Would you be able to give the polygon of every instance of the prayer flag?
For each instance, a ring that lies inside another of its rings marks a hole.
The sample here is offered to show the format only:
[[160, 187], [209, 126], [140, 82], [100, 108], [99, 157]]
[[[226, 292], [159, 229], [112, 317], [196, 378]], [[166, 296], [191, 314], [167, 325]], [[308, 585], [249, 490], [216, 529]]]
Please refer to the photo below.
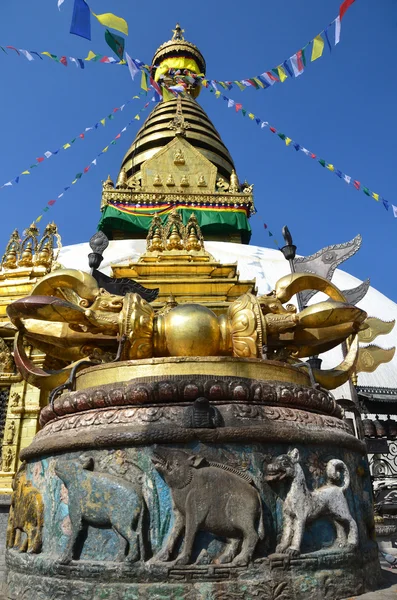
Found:
[[389, 203], [386, 199], [382, 199], [383, 204], [386, 210], [389, 210]]
[[242, 111], [241, 111], [243, 116], [245, 117], [247, 113], [247, 112], [243, 107]]
[[89, 165], [88, 168], [87, 166], [84, 170], [84, 173], [87, 173], [89, 171], [90, 167]]
[[105, 126], [106, 120], [107, 119], [103, 119], [99, 121], [101, 122], [100, 123], [104, 126]]
[[48, 205], [53, 206], [56, 202], [56, 200], [50, 200], [48, 203]]
[[292, 140], [291, 138], [287, 137], [286, 136], [285, 141], [286, 145], [289, 146], [291, 144]]
[[47, 159], [51, 157], [52, 155], [53, 154], [49, 151], [48, 151], [44, 153], [44, 155]]
[[286, 135], [280, 132], [277, 134], [280, 138], [280, 139], [284, 140], [286, 139]]
[[80, 179], [82, 177], [83, 173], [79, 173], [75, 175], [75, 179]]
[[327, 167], [325, 167], [331, 171], [332, 171], [336, 170], [334, 169], [334, 165], [330, 164], [327, 164]]
[[62, 4], [63, 4], [64, 0], [58, 0], [57, 6], [58, 4], [58, 6], [59, 11]]
[[176, 97], [164, 86], [162, 86], [162, 91], [163, 101], [166, 102], [174, 99]]
[[133, 118], [136, 120], [140, 120], [140, 115], [138, 114]]
[[343, 177], [344, 181], [348, 184], [350, 184], [351, 181], [351, 177], [347, 175], [344, 175]]
[[392, 204], [393, 214], [396, 219], [397, 217], [397, 207], [393, 205]]
[[375, 193], [372, 193], [372, 197], [377, 201], [379, 201], [379, 194]]
[[96, 54], [90, 50], [87, 56], [84, 60], [86, 61], [90, 61], [97, 56], [96, 55]]
[[91, 30], [90, 13], [90, 9], [85, 0], [75, 0], [70, 31], [70, 33], [80, 36], [89, 40], [91, 40]]
[[43, 59], [38, 52], [34, 51], [30, 51], [31, 54], [33, 54], [37, 55], [40, 59], [40, 60], [44, 60]]
[[243, 108], [241, 107], [243, 107], [241, 103], [235, 103], [235, 107], [236, 111], [237, 112]]
[[39, 157], [35, 159], [37, 160], [36, 161], [39, 163], [43, 162], [45, 160], [44, 157]]
[[261, 81], [259, 77], [255, 77], [254, 76], [253, 81], [255, 81], [259, 87], [264, 88], [265, 88], [265, 86], [263, 82]]
[[36, 223], [40, 222], [43, 217], [43, 215], [41, 215], [36, 219]]
[[97, 159], [95, 159], [90, 163], [93, 164], [96, 166], [97, 164]]
[[[218, 98], [221, 96], [221, 92], [218, 90], [217, 92], [216, 90], [215, 97]], [[182, 90], [179, 91], [184, 91], [185, 88], [182, 86], [174, 86], [177, 87], [181, 88], [182, 87]], [[176, 88], [172, 88], [174, 89]]]
[[287, 79], [287, 76], [282, 66], [281, 65], [272, 70], [279, 75], [279, 79], [282, 83], [283, 82]]
[[63, 56], [61, 57], [59, 62], [65, 66], [67, 67], [67, 60], [66, 56]]
[[239, 81], [237, 81], [237, 80], [233, 82], [239, 87], [240, 91], [244, 91], [245, 90], [245, 86]]
[[68, 143], [64, 145], [63, 148], [64, 149], [66, 150], [67, 149], [71, 147], [72, 146]]
[[122, 59], [124, 54], [124, 50], [125, 42], [124, 38], [115, 34], [113, 34], [106, 28], [105, 35], [105, 40], [108, 45], [114, 52], [118, 58]]
[[296, 77], [303, 73], [304, 68], [302, 60], [302, 52], [300, 49], [298, 52], [291, 57], [290, 56], [290, 60], [292, 67], [295, 78]]
[[49, 207], [47, 206], [43, 208], [43, 212], [47, 212], [49, 209]]
[[249, 113], [248, 115], [251, 120], [254, 120], [255, 116], [253, 113]]
[[312, 53], [311, 60], [312, 61], [316, 60], [321, 57], [323, 52], [324, 46], [324, 42], [321, 36], [321, 34], [320, 34], [314, 38], [313, 43]]
[[335, 45], [339, 43], [340, 39], [341, 24], [340, 17], [339, 15], [335, 20]]
[[288, 64], [288, 60], [285, 60], [283, 63], [284, 68], [288, 73], [290, 76], [291, 77], [293, 76], [293, 72]]
[[34, 60], [33, 57], [27, 50], [19, 49], [19, 50], [29, 61], [33, 61]]
[[106, 13], [98, 15], [92, 12], [93, 16], [104, 26], [119, 31], [125, 35], [128, 35], [128, 23], [124, 19], [117, 16], [111, 13]]
[[340, 5], [339, 16], [341, 20], [348, 9], [354, 2], [356, 0], [344, 0], [344, 2]]
[[136, 75], [139, 71], [139, 69], [133, 59], [129, 56], [127, 52], [125, 54], [127, 63], [129, 70], [131, 76], [134, 81], [135, 74]]
[[362, 191], [363, 189], [363, 191], [367, 196], [371, 196], [371, 194], [368, 188], [363, 186]]
[[230, 108], [234, 106], [235, 105], [235, 101], [232, 99], [228, 99], [228, 108]]
[[321, 165], [321, 166], [325, 167], [326, 165], [325, 160], [321, 159], [318, 160], [318, 161]]
[[358, 190], [360, 190], [360, 182], [356, 180], [354, 180], [354, 187]]
[[272, 127], [269, 127], [269, 129], [272, 133], [276, 133], [276, 129]]
[[12, 49], [17, 52], [18, 56], [20, 56], [20, 54], [18, 50], [15, 47], [8, 45], [7, 44], [6, 48], [11, 49]]
[[332, 49], [328, 35], [328, 27], [324, 30], [324, 34], [329, 48], [330, 52], [332, 52]]
[[27, 170], [23, 172], [20, 174], [25, 175], [29, 174], [31, 173]]
[[267, 126], [268, 126], [268, 122], [264, 122], [264, 120], [261, 124], [261, 128], [263, 128]]
[[340, 178], [342, 178], [342, 172], [338, 169], [335, 170], [335, 175], [336, 175]]

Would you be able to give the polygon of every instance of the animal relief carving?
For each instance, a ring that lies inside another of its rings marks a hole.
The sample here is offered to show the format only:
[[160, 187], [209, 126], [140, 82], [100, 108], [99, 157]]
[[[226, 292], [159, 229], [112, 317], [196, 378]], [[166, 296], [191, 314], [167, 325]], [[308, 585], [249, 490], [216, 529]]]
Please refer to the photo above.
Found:
[[216, 561], [222, 564], [230, 563], [234, 566], [243, 566], [250, 562], [259, 539], [263, 539], [264, 535], [263, 513], [260, 496], [249, 475], [226, 465], [209, 462], [205, 458], [172, 448], [156, 448], [152, 460], [154, 466], [171, 490], [174, 519], [174, 524], [164, 549], [155, 558], [160, 561], [167, 561], [171, 560], [183, 535], [185, 539], [175, 562], [178, 566], [190, 564], [196, 535], [200, 531], [205, 531], [227, 539], [226, 548]]
[[6, 542], [7, 548], [19, 550], [19, 552], [38, 553], [41, 551], [42, 539], [42, 530], [44, 522], [44, 504], [39, 490], [32, 486], [31, 482], [26, 478], [25, 465], [22, 466], [15, 477], [13, 484], [13, 493], [7, 531]]
[[55, 469], [55, 473], [63, 482], [68, 490], [69, 502], [69, 513], [72, 531], [67, 548], [58, 561], [62, 564], [68, 564], [73, 559], [76, 549], [76, 544], [80, 533], [90, 525], [94, 527], [111, 528], [117, 535], [119, 539], [119, 551], [115, 560], [120, 561], [137, 562], [140, 557], [140, 540], [137, 532], [142, 514], [143, 502], [141, 490], [131, 483], [120, 477], [114, 476], [107, 473], [93, 471], [94, 463], [92, 458], [64, 461], [58, 460]]
[[300, 554], [303, 535], [307, 524], [321, 517], [328, 517], [333, 521], [336, 531], [336, 542], [340, 549], [346, 550], [356, 547], [358, 543], [358, 531], [356, 522], [352, 517], [344, 493], [350, 485], [350, 476], [347, 466], [343, 461], [335, 459], [328, 461], [326, 468], [326, 484], [313, 491], [308, 490], [304, 473], [300, 464], [299, 450], [295, 449], [288, 453], [275, 458], [267, 466], [265, 478], [269, 483], [280, 482], [285, 482], [288, 488], [283, 506], [283, 530], [281, 540], [276, 549], [276, 553], [285, 553], [295, 557]]

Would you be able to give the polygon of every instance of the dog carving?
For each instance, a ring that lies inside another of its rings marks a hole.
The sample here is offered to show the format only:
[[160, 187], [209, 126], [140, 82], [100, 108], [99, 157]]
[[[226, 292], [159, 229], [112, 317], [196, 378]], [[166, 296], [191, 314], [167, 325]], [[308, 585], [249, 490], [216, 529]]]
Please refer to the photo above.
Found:
[[286, 454], [281, 455], [268, 464], [264, 479], [270, 483], [285, 481], [288, 487], [283, 506], [283, 531], [281, 540], [277, 547], [275, 552], [295, 556], [300, 554], [302, 540], [306, 524], [322, 517], [329, 517], [335, 525], [337, 546], [346, 550], [358, 546], [358, 531], [356, 522], [352, 517], [344, 493], [350, 485], [350, 476], [347, 466], [343, 461], [335, 459], [328, 461], [326, 468], [327, 483], [314, 491], [309, 490], [307, 486], [304, 473], [299, 463], [300, 459], [299, 451], [295, 449]]

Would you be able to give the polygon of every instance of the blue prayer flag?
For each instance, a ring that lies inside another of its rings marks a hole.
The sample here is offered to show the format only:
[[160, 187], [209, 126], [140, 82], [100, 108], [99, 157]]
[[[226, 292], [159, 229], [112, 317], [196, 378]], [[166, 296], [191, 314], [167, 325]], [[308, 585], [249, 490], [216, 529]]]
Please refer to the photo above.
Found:
[[285, 69], [292, 78], [294, 75], [292, 70], [288, 64], [288, 60], [285, 60], [283, 63], [283, 65]]
[[75, 0], [70, 31], [70, 33], [80, 36], [89, 40], [91, 40], [91, 30], [90, 13], [90, 9], [85, 0]]

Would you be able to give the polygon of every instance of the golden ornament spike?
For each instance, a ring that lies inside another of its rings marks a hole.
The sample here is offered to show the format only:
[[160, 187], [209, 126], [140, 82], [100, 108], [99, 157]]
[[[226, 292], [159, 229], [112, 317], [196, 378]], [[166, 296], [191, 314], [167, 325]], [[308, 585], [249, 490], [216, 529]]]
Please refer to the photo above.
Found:
[[355, 371], [356, 373], [365, 372], [374, 372], [378, 367], [381, 364], [390, 362], [393, 358], [395, 353], [395, 347], [384, 349], [376, 345], [370, 345], [368, 346], [359, 348], [358, 359]]
[[368, 328], [364, 330], [359, 332], [358, 336], [360, 342], [369, 343], [373, 341], [380, 335], [385, 335], [390, 333], [393, 329], [395, 325], [395, 320], [387, 322], [382, 320], [375, 317], [368, 317], [365, 322], [368, 326]]
[[185, 30], [181, 28], [180, 24], [178, 23], [177, 23], [174, 30], [172, 30], [173, 34], [172, 40], [174, 41], [177, 40], [184, 41], [184, 37], [183, 35], [185, 32]]

